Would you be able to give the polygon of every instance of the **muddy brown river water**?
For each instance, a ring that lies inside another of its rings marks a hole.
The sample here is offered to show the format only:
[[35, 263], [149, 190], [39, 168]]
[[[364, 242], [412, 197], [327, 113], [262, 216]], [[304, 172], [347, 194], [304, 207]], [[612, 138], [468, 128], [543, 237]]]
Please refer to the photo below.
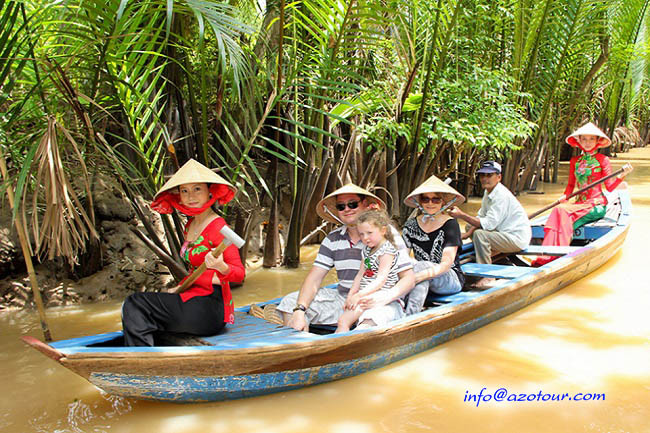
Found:
[[[605, 266], [568, 287], [528, 307], [469, 334], [408, 359], [350, 379], [279, 394], [228, 402], [184, 405], [130, 400], [108, 395], [19, 341], [21, 335], [41, 336], [35, 312], [0, 312], [0, 432], [237, 432], [302, 433], [306, 432], [355, 433], [440, 431], [449, 432], [481, 431], [486, 432], [650, 432], [650, 274], [644, 272], [650, 269], [650, 148], [635, 149], [613, 160], [614, 170], [629, 160], [636, 168], [628, 178], [634, 209], [631, 229], [623, 248]], [[48, 309], [47, 315], [53, 335], [58, 340], [120, 329], [120, 302]], [[241, 305], [275, 297], [299, 287], [316, 249], [308, 248], [303, 255], [306, 263], [298, 270], [257, 270], [248, 275], [244, 286], [234, 291], [235, 303]], [[554, 200], [564, 190], [562, 185], [542, 185], [545, 194], [522, 195], [520, 199], [529, 212]], [[500, 389], [525, 401], [495, 401], [494, 394]], [[474, 211], [479, 207], [479, 198], [474, 198], [463, 208]]]

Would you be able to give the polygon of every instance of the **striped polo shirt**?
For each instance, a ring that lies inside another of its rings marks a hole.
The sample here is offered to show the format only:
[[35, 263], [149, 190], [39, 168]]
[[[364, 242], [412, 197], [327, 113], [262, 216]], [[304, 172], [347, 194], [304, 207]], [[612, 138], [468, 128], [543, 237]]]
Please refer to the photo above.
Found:
[[[320, 267], [329, 271], [333, 267], [336, 269], [338, 281], [338, 291], [343, 297], [347, 295], [355, 277], [359, 271], [361, 264], [361, 259], [363, 244], [360, 240], [355, 244], [353, 244], [347, 232], [347, 226], [344, 225], [330, 232], [322, 242], [313, 265]], [[398, 260], [396, 271], [398, 273], [412, 268], [412, 262], [407, 249], [400, 234], [395, 228], [391, 226], [394, 239], [394, 245], [398, 251]]]

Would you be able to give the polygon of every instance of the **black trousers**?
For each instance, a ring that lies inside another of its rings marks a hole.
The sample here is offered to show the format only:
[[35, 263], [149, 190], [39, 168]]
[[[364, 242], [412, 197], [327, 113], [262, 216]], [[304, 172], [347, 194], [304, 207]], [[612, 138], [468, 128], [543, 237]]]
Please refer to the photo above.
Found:
[[220, 287], [215, 287], [214, 294], [207, 296], [196, 296], [183, 303], [179, 294], [148, 292], [139, 292], [128, 296], [122, 307], [122, 320], [125, 346], [154, 346], [153, 333], [157, 331], [165, 331], [190, 334], [200, 336], [213, 335], [222, 330], [225, 325], [224, 320], [224, 310]]

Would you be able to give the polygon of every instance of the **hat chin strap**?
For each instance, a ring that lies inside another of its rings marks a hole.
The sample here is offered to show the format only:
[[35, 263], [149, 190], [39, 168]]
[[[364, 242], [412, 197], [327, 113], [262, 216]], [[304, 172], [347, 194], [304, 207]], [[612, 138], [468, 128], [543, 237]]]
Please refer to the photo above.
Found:
[[444, 205], [440, 210], [433, 214], [430, 214], [424, 210], [424, 208], [418, 203], [417, 202], [418, 207], [423, 213], [423, 221], [432, 220], [432, 221], [440, 214], [450, 207], [457, 201], [458, 197], [454, 197], [454, 198]]
[[[457, 201], [458, 197], [455, 197], [447, 203], [438, 211], [432, 215], [427, 212], [416, 199], [415, 201], [418, 208], [422, 211], [423, 215], [423, 221], [425, 222], [430, 219], [430, 220], [434, 220], [436, 216], [437, 216], [443, 212], [451, 206]], [[443, 182], [444, 184], [449, 185], [452, 181], [451, 177], [447, 177]]]

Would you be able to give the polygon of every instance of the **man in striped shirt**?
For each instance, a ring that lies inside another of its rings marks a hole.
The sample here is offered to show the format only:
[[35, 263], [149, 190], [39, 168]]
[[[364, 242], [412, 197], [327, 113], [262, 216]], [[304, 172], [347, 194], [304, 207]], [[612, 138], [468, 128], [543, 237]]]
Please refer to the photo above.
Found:
[[[346, 297], [361, 264], [361, 250], [363, 246], [357, 231], [356, 220], [359, 214], [370, 208], [386, 209], [383, 201], [368, 191], [352, 184], [347, 184], [326, 197], [317, 204], [317, 213], [326, 220], [343, 225], [330, 232], [321, 244], [318, 254], [309, 273], [305, 279], [300, 290], [289, 294], [284, 297], [276, 309], [282, 313], [284, 324], [298, 330], [308, 330], [310, 324], [336, 325], [339, 317], [343, 312]], [[399, 251], [398, 268], [400, 279], [396, 285], [390, 290], [376, 292], [359, 303], [365, 309], [383, 306], [405, 295], [413, 288], [415, 280], [410, 257], [401, 237], [393, 227], [396, 241], [396, 247]], [[332, 268], [336, 269], [338, 280], [337, 287], [320, 287], [325, 277]]]

